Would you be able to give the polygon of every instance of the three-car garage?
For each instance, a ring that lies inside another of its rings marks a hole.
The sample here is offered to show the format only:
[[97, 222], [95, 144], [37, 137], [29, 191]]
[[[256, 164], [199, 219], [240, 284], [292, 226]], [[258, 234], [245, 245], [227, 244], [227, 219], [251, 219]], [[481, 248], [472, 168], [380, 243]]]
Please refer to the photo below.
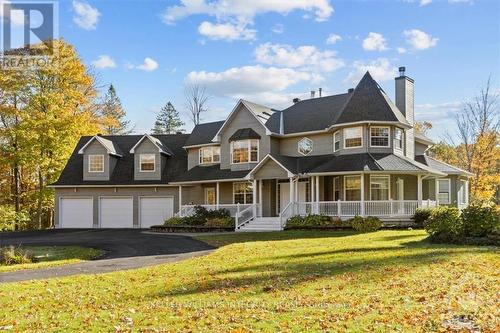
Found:
[[165, 220], [174, 215], [174, 196], [135, 195], [81, 196], [59, 196], [58, 219], [56, 226], [59, 228], [147, 228], [155, 225], [163, 224]]

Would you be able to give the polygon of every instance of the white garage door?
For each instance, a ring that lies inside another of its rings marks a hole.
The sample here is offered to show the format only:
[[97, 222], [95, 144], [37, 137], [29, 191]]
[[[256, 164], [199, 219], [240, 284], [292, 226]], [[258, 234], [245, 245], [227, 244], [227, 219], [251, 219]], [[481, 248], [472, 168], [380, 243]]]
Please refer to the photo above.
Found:
[[93, 228], [93, 198], [61, 198], [59, 210], [60, 210], [59, 217], [59, 228]]
[[117, 197], [113, 198], [100, 198], [100, 228], [133, 228], [133, 201], [132, 197]]
[[165, 197], [157, 197], [153, 198], [140, 198], [140, 220], [141, 228], [148, 228], [153, 225], [158, 225], [163, 224], [165, 220], [173, 216], [173, 198]]

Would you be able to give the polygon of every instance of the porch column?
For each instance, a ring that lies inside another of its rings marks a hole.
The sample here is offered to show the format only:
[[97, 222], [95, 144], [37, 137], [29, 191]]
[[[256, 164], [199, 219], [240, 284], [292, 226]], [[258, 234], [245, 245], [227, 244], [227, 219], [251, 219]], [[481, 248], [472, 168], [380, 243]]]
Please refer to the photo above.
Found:
[[435, 196], [436, 206], [439, 205], [438, 197], [439, 191], [438, 184], [439, 186], [438, 179], [436, 176], [435, 181]]
[[364, 180], [365, 176], [362, 172], [361, 177], [361, 199], [360, 206], [361, 204], [360, 211], [361, 216], [364, 216], [365, 214], [365, 191]]
[[419, 173], [419, 175], [417, 175], [417, 193], [418, 207], [421, 207], [422, 205], [422, 177]]
[[262, 215], [262, 189], [263, 185], [262, 184], [263, 180], [262, 179], [258, 181], [259, 187], [258, 201], [259, 205], [259, 213], [261, 217]]
[[289, 199], [290, 203], [293, 202], [294, 202], [294, 186], [293, 177], [290, 177], [289, 180], [290, 184], [289, 193], [290, 197]]
[[258, 203], [257, 198], [257, 180], [255, 179], [254, 178], [252, 187], [253, 199], [253, 203], [252, 201], [253, 207], [253, 212], [254, 218], [256, 215], [256, 204]]
[[219, 182], [216, 182], [216, 208], [218, 211], [219, 207], [219, 196], [220, 198], [219, 189]]
[[182, 212], [182, 185], [179, 185], [179, 216], [183, 217], [182, 216], [181, 214]]
[[316, 176], [315, 179], [315, 198], [316, 204], [315, 202], [316, 210], [317, 215], [319, 212], [319, 203], [320, 199], [319, 184], [319, 176]]
[[310, 190], [311, 202], [315, 202], [315, 190], [314, 192], [315, 184], [315, 177], [313, 176], [311, 177], [310, 178]]

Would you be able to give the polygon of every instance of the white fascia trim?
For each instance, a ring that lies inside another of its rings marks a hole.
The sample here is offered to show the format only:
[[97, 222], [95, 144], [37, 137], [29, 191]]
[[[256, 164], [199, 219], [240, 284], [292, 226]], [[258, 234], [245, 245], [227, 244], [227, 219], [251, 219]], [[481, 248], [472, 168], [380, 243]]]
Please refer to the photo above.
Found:
[[113, 155], [118, 157], [122, 157], [122, 155], [115, 153], [109, 150], [98, 135], [94, 135], [78, 152], [78, 154], [84, 154], [84, 151], [87, 146], [94, 140], [97, 140], [106, 150], [108, 154]]
[[246, 179], [252, 179], [251, 176], [266, 163], [268, 159], [271, 159], [287, 172], [287, 176], [289, 177], [293, 177], [296, 175], [290, 171], [272, 156], [269, 154], [267, 154], [249, 173], [245, 178]]
[[266, 135], [270, 135], [273, 134], [265, 125], [259, 118], [251, 109], [251, 108], [246, 105], [244, 100], [243, 99], [239, 99], [236, 105], [232, 110], [228, 117], [226, 119], [222, 126], [219, 129], [212, 140], [215, 143], [220, 141], [219, 138], [220, 134], [226, 125], [233, 115], [238, 109], [239, 106], [242, 105], [250, 112], [259, 123], [263, 126], [266, 131]]
[[143, 138], [148, 138], [158, 149], [160, 153], [163, 153], [170, 156], [171, 154], [163, 150], [152, 138], [149, 134], [144, 134], [138, 142], [131, 148], [129, 152], [132, 154], [134, 154], [135, 148], [145, 139]]
[[187, 149], [194, 148], [198, 148], [210, 146], [220, 146], [220, 142], [212, 142], [210, 143], [200, 144], [196, 145], [184, 146], [181, 148]]
[[104, 185], [97, 184], [93, 185], [49, 185], [46, 187], [51, 188], [117, 188], [138, 187], [174, 187], [174, 185], [168, 184], [145, 184], [139, 185], [141, 184], [133, 185]]
[[180, 185], [199, 184], [209, 183], [222, 182], [239, 182], [244, 181], [247, 179], [245, 178], [236, 178], [234, 179], [221, 179], [205, 180], [195, 181], [175, 182], [171, 182], [170, 185]]
[[354, 125], [368, 124], [383, 125], [396, 125], [407, 128], [411, 128], [411, 126], [405, 124], [397, 121], [356, 121], [358, 122], [343, 123], [331, 125], [328, 129], [328, 130], [336, 128], [345, 127], [350, 127]]

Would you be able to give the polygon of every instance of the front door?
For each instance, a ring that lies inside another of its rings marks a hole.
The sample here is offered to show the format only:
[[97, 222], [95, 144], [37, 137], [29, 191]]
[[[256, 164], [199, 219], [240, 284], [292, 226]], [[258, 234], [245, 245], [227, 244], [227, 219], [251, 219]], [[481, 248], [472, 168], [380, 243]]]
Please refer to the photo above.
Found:
[[[285, 183], [279, 183], [280, 189], [280, 206], [279, 210], [282, 211], [287, 206], [290, 201], [290, 186], [289, 182]], [[298, 202], [305, 202], [307, 201], [306, 192], [307, 182], [299, 182], [298, 185]]]
[[205, 187], [205, 204], [208, 205], [215, 205], [216, 203], [216, 192], [215, 188], [211, 187], [207, 187], [206, 189]]

